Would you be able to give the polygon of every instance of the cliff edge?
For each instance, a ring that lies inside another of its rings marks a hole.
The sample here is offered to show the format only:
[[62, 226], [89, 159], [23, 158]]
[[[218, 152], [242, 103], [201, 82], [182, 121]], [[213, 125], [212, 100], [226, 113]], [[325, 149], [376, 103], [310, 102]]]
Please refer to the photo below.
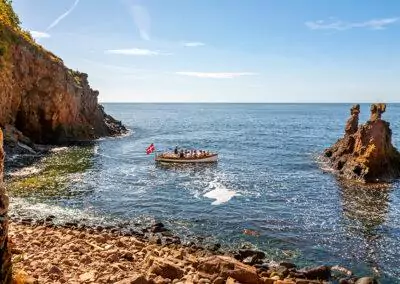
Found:
[[400, 154], [392, 144], [392, 132], [390, 128], [390, 124], [381, 118], [386, 109], [386, 104], [372, 104], [370, 109], [371, 113], [370, 118], [366, 123], [359, 126], [358, 124], [360, 109], [360, 105], [354, 105], [350, 111], [351, 116], [348, 120], [346, 124], [344, 137], [340, 139], [331, 147], [325, 150], [325, 156], [329, 158], [332, 166], [343, 177], [364, 182], [371, 182], [390, 181], [400, 176]]
[[[34, 143], [49, 144], [62, 144], [77, 141], [90, 140], [105, 136], [112, 136], [126, 132], [125, 128], [121, 123], [105, 113], [102, 106], [98, 104], [98, 91], [91, 89], [88, 80], [88, 75], [69, 69], [64, 65], [62, 60], [36, 43], [29, 34], [20, 28], [18, 18], [12, 10], [9, 0], [0, 0], [0, 126], [4, 129], [13, 129], [12, 125]], [[6, 141], [10, 134], [5, 130]]]

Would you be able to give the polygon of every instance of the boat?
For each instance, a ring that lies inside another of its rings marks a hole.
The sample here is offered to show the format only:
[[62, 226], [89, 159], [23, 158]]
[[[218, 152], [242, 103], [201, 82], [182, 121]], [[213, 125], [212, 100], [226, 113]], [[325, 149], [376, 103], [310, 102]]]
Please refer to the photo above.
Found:
[[198, 157], [180, 157], [180, 156], [173, 153], [164, 153], [160, 154], [156, 154], [155, 156], [155, 160], [156, 162], [167, 163], [214, 163], [218, 161], [218, 154], [216, 153], [212, 153], [208, 154]]

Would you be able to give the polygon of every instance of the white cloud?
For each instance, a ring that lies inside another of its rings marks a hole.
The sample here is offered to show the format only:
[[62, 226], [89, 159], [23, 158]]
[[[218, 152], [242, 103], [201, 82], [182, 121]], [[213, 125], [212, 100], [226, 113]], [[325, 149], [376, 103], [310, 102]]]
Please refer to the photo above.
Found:
[[30, 31], [30, 33], [34, 39], [36, 39], [49, 38], [50, 36], [51, 35], [45, 32], [35, 31], [31, 30], [33, 31]]
[[257, 75], [257, 73], [247, 72], [214, 72], [175, 72], [175, 74], [186, 76], [196, 77], [201, 78], [223, 79], [230, 79], [243, 76], [248, 76]]
[[130, 49], [120, 49], [110, 50], [106, 50], [105, 53], [110, 54], [128, 55], [135, 56], [148, 56], [167, 55], [171, 55], [168, 53], [164, 53], [156, 50], [142, 49], [137, 48], [134, 48]]
[[186, 47], [196, 47], [205, 46], [205, 43], [199, 42], [186, 42], [182, 44]]
[[313, 30], [336, 30], [340, 31], [347, 30], [355, 28], [365, 28], [375, 30], [380, 30], [386, 28], [386, 26], [397, 23], [400, 18], [384, 18], [382, 19], [373, 19], [368, 21], [362, 22], [347, 22], [339, 20], [334, 20], [326, 21], [322, 20], [314, 21], [309, 21], [304, 24], [308, 27]]
[[69, 15], [76, 7], [78, 4], [80, 0], [75, 0], [75, 1], [71, 7], [64, 13], [61, 15], [55, 20], [51, 23], [47, 29], [47, 31], [48, 31], [53, 28], [57, 25], [59, 24], [59, 22]]

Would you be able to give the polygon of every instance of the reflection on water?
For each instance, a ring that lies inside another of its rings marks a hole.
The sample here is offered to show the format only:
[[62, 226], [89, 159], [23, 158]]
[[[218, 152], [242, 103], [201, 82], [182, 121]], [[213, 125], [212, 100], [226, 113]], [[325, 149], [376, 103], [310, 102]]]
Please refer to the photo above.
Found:
[[383, 236], [382, 230], [383, 225], [386, 221], [389, 210], [390, 193], [393, 190], [389, 184], [380, 184], [366, 185], [355, 183], [339, 181], [341, 201], [343, 216], [343, 221], [347, 235], [356, 238], [360, 238], [364, 244], [356, 253], [358, 258], [362, 259], [371, 265], [373, 271], [378, 272], [379, 268], [380, 251], [383, 244], [381, 240]]
[[95, 150], [94, 145], [85, 147], [76, 147], [66, 148], [61, 151], [55, 151], [50, 155], [37, 162], [33, 167], [35, 169], [25, 175], [26, 170], [22, 169], [22, 173], [14, 172], [10, 174], [11, 178], [8, 182], [8, 189], [13, 196], [20, 197], [29, 197], [33, 196], [38, 197], [45, 198], [53, 196], [59, 198], [60, 196], [69, 197], [75, 196], [81, 194], [77, 191], [71, 191], [70, 183], [78, 179], [79, 181], [79, 175], [84, 173], [94, 165], [92, 160]]
[[355, 222], [362, 226], [364, 235], [368, 236], [372, 234], [376, 234], [377, 227], [383, 223], [384, 223], [389, 209], [389, 196], [392, 189], [389, 184], [381, 184], [367, 185], [345, 182], [340, 182], [340, 186], [341, 192], [340, 191], [343, 213], [346, 218]]

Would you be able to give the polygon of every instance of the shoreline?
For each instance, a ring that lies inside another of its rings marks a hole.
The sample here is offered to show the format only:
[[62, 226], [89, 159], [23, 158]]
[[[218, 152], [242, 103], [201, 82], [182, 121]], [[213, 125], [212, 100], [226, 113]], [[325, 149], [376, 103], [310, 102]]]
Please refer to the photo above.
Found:
[[178, 283], [248, 283], [253, 284], [329, 283], [340, 279], [341, 283], [357, 283], [357, 278], [347, 269], [339, 266], [331, 267], [326, 266], [298, 269], [295, 264], [288, 262], [277, 263], [269, 261], [267, 256], [261, 251], [246, 249], [242, 249], [234, 253], [220, 251], [217, 245], [214, 250], [196, 245], [185, 245], [181, 244], [179, 237], [172, 235], [168, 229], [161, 223], [155, 223], [141, 232], [124, 231], [123, 229], [98, 227], [94, 228], [74, 223], [67, 223], [63, 225], [54, 225], [50, 216], [44, 220], [34, 222], [33, 220], [10, 221], [9, 228], [9, 236], [14, 266], [14, 278], [21, 277], [27, 279], [25, 283]]
[[[66, 222], [59, 223], [55, 216], [49, 216], [42, 218], [23, 218], [16, 216], [10, 217], [10, 238], [17, 246], [15, 252], [30, 253], [32, 249], [21, 243], [20, 237], [28, 244], [34, 241], [41, 251], [45, 251], [50, 254], [42, 260], [54, 265], [47, 270], [32, 270], [30, 258], [24, 259], [14, 266], [14, 273], [19, 270], [27, 272], [27, 276], [33, 277], [39, 281], [34, 283], [116, 283], [132, 276], [121, 272], [121, 279], [107, 279], [86, 268], [82, 270], [82, 274], [89, 272], [94, 275], [94, 281], [80, 281], [80, 275], [72, 275], [70, 270], [74, 270], [77, 267], [65, 266], [61, 261], [61, 265], [67, 274], [54, 273], [50, 269], [60, 263], [53, 263], [52, 258], [57, 259], [57, 254], [51, 255], [55, 252], [72, 257], [78, 257], [74, 253], [65, 249], [61, 244], [51, 248], [46, 247], [48, 240], [55, 236], [66, 235], [69, 241], [80, 235], [87, 236], [91, 241], [103, 236], [111, 242], [124, 241], [128, 239], [142, 242], [144, 247], [150, 247], [151, 253], [158, 255], [158, 251], [164, 248], [171, 252], [176, 252], [176, 248], [183, 250], [192, 257], [215, 256], [229, 257], [229, 261], [250, 267], [254, 277], [258, 278], [257, 282], [249, 282], [243, 281], [239, 283], [315, 283], [342, 278], [347, 279], [345, 283], [355, 283], [357, 278], [347, 269], [340, 267], [333, 267], [323, 266], [297, 270], [295, 264], [288, 262], [278, 263], [270, 261], [264, 252], [245, 248], [235, 251], [222, 250], [218, 243], [204, 243], [186, 242], [182, 245], [181, 238], [172, 234], [162, 223], [144, 224], [149, 227], [133, 227], [117, 224], [110, 226], [89, 225], [82, 221], [71, 220]], [[36, 156], [34, 161], [22, 159], [22, 163], [6, 169], [5, 174], [9, 179], [11, 170], [20, 170], [30, 166], [43, 158], [55, 153], [54, 149], [61, 148], [57, 146], [43, 146]], [[125, 282], [120, 283], [179, 283], [179, 281], [171, 282], [160, 279], [156, 280], [157, 276], [149, 275], [150, 267], [146, 266], [145, 273], [140, 272], [140, 279], [147, 279], [148, 282]], [[195, 267], [192, 274], [181, 274], [189, 277], [189, 279], [180, 278], [180, 283], [236, 283], [227, 281], [228, 277], [222, 282], [215, 282], [212, 275], [203, 281], [192, 279], [188, 276], [198, 273]], [[99, 244], [93, 245], [84, 242], [80, 244], [87, 255], [95, 254], [99, 249]], [[77, 261], [77, 265], [86, 266], [85, 261]], [[20, 259], [21, 255], [16, 254], [13, 258]], [[330, 278], [334, 273], [337, 278]], [[130, 250], [135, 251], [135, 245]], [[316, 278], [322, 280], [313, 282]], [[35, 269], [36, 262], [32, 262]], [[12, 240], [17, 236], [17, 241]], [[292, 281], [285, 278], [291, 277]], [[41, 262], [40, 258], [35, 260]], [[279, 280], [287, 282], [276, 282]]]

